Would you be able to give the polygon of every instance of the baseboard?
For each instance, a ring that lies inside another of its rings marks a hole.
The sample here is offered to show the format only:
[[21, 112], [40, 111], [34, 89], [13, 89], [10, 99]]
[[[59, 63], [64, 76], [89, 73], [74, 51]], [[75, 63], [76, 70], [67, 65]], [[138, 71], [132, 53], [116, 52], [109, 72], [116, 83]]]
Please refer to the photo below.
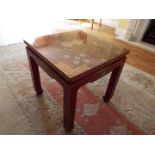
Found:
[[127, 33], [127, 30], [122, 29], [120, 28], [116, 28], [115, 33], [118, 37], [123, 38], [125, 38]]
[[133, 48], [138, 50], [142, 50], [147, 52], [151, 52], [151, 53], [155, 54], [155, 46], [154, 45], [150, 45], [146, 43], [140, 42], [133, 42], [126, 39], [124, 39], [120, 37], [115, 37], [116, 40], [125, 44]]

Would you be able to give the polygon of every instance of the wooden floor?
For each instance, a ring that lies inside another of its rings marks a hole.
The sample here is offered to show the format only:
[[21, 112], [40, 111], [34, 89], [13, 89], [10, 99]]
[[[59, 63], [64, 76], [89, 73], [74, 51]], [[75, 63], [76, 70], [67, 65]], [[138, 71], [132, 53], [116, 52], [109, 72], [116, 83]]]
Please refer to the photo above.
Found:
[[130, 52], [127, 59], [127, 63], [128, 63], [142, 70], [155, 76], [155, 54], [149, 51], [136, 47], [134, 47], [123, 42], [116, 40], [114, 42], [119, 45], [130, 50]]
[[155, 53], [153, 53], [147, 50], [140, 48], [141, 47], [132, 46], [125, 42], [119, 40], [115, 38], [113, 33], [108, 33], [111, 31], [108, 31], [104, 32], [104, 27], [106, 27], [102, 25], [102, 27], [100, 30], [97, 24], [95, 27], [94, 25], [94, 30], [92, 31], [97, 31], [101, 34], [105, 35], [105, 37], [108, 41], [112, 42], [117, 45], [125, 48], [129, 50], [131, 52], [128, 54], [127, 63], [132, 65], [142, 70], [155, 76]]

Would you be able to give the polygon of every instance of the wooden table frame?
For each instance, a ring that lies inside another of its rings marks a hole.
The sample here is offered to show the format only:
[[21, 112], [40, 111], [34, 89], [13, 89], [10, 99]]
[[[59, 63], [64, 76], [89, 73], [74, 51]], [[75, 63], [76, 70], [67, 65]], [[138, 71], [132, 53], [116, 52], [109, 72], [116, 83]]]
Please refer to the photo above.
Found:
[[41, 95], [43, 92], [41, 85], [40, 78], [39, 70], [38, 66], [40, 66], [50, 77], [55, 79], [62, 85], [64, 92], [64, 104], [63, 108], [64, 112], [63, 114], [64, 120], [64, 127], [66, 132], [70, 132], [73, 129], [74, 125], [74, 121], [76, 104], [76, 100], [78, 89], [85, 84], [89, 82], [92, 82], [105, 75], [110, 72], [112, 72], [109, 82], [107, 90], [104, 97], [103, 98], [105, 102], [109, 102], [109, 101], [113, 95], [118, 81], [124, 64], [126, 59], [125, 55], [114, 62], [113, 62], [104, 67], [100, 68], [98, 68], [98, 70], [92, 72], [79, 80], [73, 82], [69, 82], [61, 75], [60, 75], [58, 71], [49, 64], [49, 62], [45, 61], [43, 57], [38, 54], [31, 47], [27, 46], [26, 48], [32, 77], [33, 83], [34, 88], [37, 94], [37, 95]]

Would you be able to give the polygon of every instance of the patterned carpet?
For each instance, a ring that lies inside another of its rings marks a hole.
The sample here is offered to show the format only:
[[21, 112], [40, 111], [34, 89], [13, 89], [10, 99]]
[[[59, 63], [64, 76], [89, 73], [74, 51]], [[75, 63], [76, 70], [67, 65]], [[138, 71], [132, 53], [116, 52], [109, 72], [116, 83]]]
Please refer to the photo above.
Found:
[[[126, 64], [123, 71], [114, 96], [108, 106], [103, 102], [102, 97], [106, 89], [109, 75], [106, 76], [92, 83], [90, 83], [81, 88], [78, 92], [75, 128], [70, 134], [155, 134], [155, 78], [152, 76], [130, 65]], [[42, 96], [38, 97], [36, 96], [32, 86], [32, 82], [29, 70], [25, 48], [24, 44], [16, 44], [0, 48], [1, 57], [0, 58], [0, 87], [3, 83], [7, 87], [6, 98], [10, 95], [12, 96], [12, 101], [15, 104], [9, 110], [9, 118], [8, 115], [8, 110], [6, 106], [2, 112], [0, 111], [0, 122], [0, 134], [65, 134], [63, 127], [62, 108], [63, 103], [62, 102], [63, 92], [61, 87], [55, 80], [50, 78], [41, 70], [41, 76], [44, 92]], [[5, 97], [0, 98], [0, 107], [5, 101]], [[8, 126], [4, 127], [7, 123], [9, 124], [9, 130], [7, 130]], [[16, 119], [13, 117], [16, 113]], [[8, 106], [13, 103], [9, 102]], [[1, 96], [4, 93], [0, 93]], [[1, 89], [0, 92], [3, 92]]]

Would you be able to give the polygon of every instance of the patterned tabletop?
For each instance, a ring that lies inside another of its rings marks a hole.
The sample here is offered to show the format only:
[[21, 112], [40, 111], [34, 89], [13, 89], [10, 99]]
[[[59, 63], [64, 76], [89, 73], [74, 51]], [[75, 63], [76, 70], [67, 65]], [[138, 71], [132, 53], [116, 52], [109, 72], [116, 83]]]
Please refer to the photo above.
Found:
[[102, 39], [100, 39], [88, 33], [81, 30], [75, 30], [77, 31], [73, 31], [55, 34], [38, 37], [36, 37], [33, 41], [27, 40], [26, 39], [25, 43], [32, 47], [45, 58], [53, 64], [58, 70], [64, 74], [69, 78], [72, 78], [91, 69], [115, 59], [116, 59], [127, 54], [128, 53], [126, 50], [116, 47], [110, 43]]

